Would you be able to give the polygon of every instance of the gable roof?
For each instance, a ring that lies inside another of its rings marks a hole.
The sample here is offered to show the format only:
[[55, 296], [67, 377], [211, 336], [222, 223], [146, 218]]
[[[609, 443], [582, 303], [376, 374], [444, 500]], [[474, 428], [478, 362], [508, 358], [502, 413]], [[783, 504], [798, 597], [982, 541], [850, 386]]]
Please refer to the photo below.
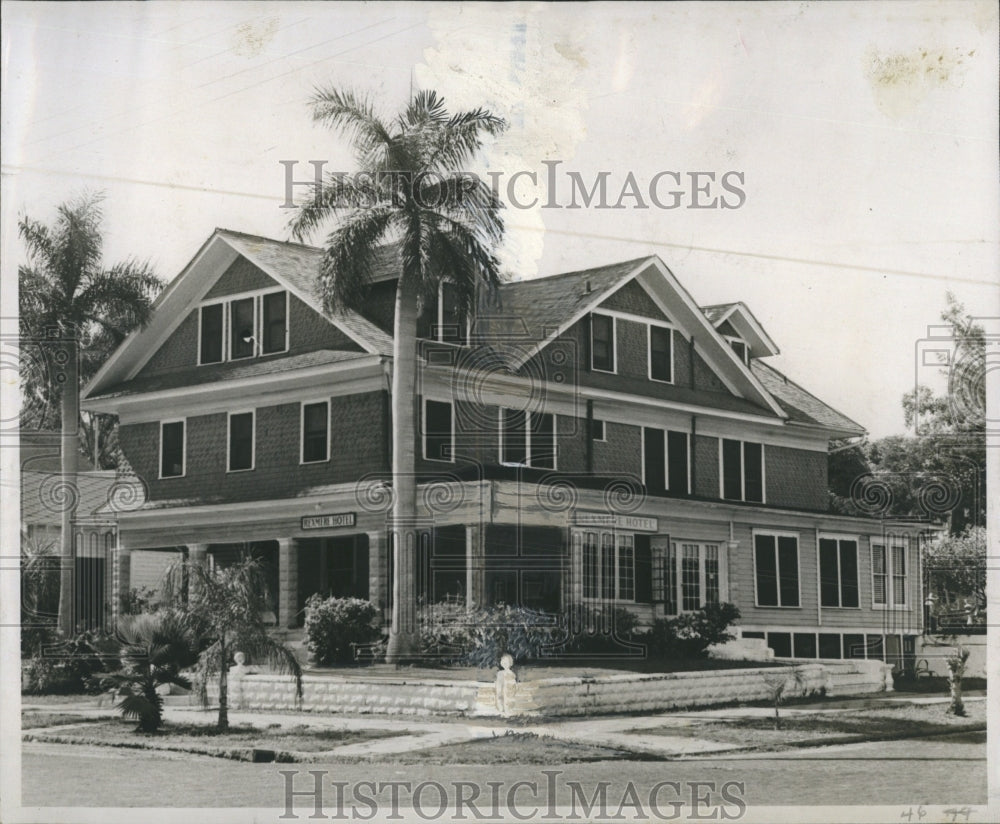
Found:
[[[373, 323], [354, 311], [346, 310], [325, 316], [316, 288], [316, 277], [323, 252], [318, 248], [217, 228], [182, 271], [160, 294], [154, 302], [149, 325], [130, 334], [84, 388], [81, 398], [96, 396], [109, 387], [132, 380], [231, 264], [240, 257], [245, 258], [321, 315], [370, 354], [392, 355], [392, 338]], [[384, 273], [391, 264], [391, 254], [379, 258], [379, 271]]]
[[[599, 296], [603, 296], [635, 270], [638, 265], [651, 259], [647, 257], [588, 269], [545, 277], [502, 284], [499, 288], [496, 303], [487, 306], [485, 314], [476, 320], [476, 330], [498, 340], [491, 342], [495, 348], [503, 350], [500, 339], [509, 336], [513, 345], [508, 348], [510, 354], [523, 352], [526, 344], [536, 344], [556, 335], [568, 320], [588, 311], [590, 306]], [[520, 338], [521, 345], [515, 345]]]
[[720, 329], [727, 321], [734, 329], [747, 343], [756, 357], [775, 355], [780, 353], [779, 349], [747, 306], [742, 302], [729, 303], [712, 305], [702, 307], [702, 311], [716, 329]]

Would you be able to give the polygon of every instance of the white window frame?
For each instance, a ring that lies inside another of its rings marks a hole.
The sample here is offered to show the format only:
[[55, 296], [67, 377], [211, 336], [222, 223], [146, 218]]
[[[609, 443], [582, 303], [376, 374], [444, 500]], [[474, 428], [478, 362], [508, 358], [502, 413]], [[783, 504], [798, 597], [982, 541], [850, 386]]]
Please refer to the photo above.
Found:
[[[820, 587], [818, 591], [818, 596], [821, 609], [861, 609], [862, 602], [860, 582], [861, 576], [861, 548], [862, 544], [860, 536], [847, 534], [819, 532], [817, 539], [816, 548], [817, 577], [820, 573], [820, 540], [836, 540], [837, 548], [838, 599], [841, 603], [836, 606], [822, 604], [822, 582], [819, 581]], [[852, 607], [843, 605], [842, 578], [840, 562], [840, 541], [851, 541], [855, 543], [856, 561], [856, 584], [858, 595], [858, 606]]]
[[[585, 533], [593, 533], [596, 537], [596, 596], [581, 595], [582, 600], [587, 603], [609, 603], [636, 604], [635, 596], [636, 590], [636, 558], [635, 533], [597, 527], [572, 529], [572, 546], [580, 546], [581, 581], [585, 582], [584, 554], [583, 550]], [[620, 593], [620, 565], [622, 544], [619, 539], [631, 538], [632, 558], [632, 598], [621, 598]], [[604, 591], [604, 575], [603, 552], [604, 538], [607, 534], [612, 536], [613, 557], [614, 561], [612, 574], [614, 579], [613, 596], [609, 599], [600, 594]]]
[[[590, 334], [590, 365], [591, 371], [601, 372], [607, 374], [617, 374], [618, 370], [617, 368], [618, 364], [617, 357], [618, 352], [617, 341], [617, 319], [615, 315], [608, 313], [596, 311], [591, 313]], [[594, 366], [594, 346], [593, 317], [597, 316], [606, 317], [612, 321], [611, 339], [612, 353], [612, 370], [608, 370], [602, 369]]]
[[[552, 418], [552, 467], [538, 467], [541, 468], [554, 470], [558, 469], [558, 454], [557, 450], [558, 438], [558, 415], [553, 412], [532, 412], [505, 407], [500, 407], [498, 418], [499, 446], [498, 456], [499, 462], [502, 466], [522, 466], [533, 468], [532, 420], [535, 415], [549, 414]], [[526, 459], [524, 463], [504, 461], [504, 435], [505, 431], [504, 418], [504, 411], [515, 412], [523, 412], [525, 416], [525, 454]]]
[[[252, 408], [237, 410], [227, 412], [226, 458], [226, 474], [235, 474], [252, 471], [256, 468], [256, 410]], [[235, 415], [244, 415], [249, 413], [252, 419], [251, 434], [251, 464], [249, 468], [231, 469], [231, 418]]]
[[[442, 463], [447, 463], [451, 464], [455, 463], [455, 410], [453, 401], [440, 399], [431, 397], [424, 397], [422, 400], [421, 419], [422, 456], [424, 460]], [[446, 404], [451, 408], [450, 421], [450, 458], [432, 458], [428, 456], [427, 447], [427, 406], [428, 402]]]
[[645, 429], [655, 429], [664, 433], [664, 464], [665, 490], [670, 492], [669, 465], [669, 433], [673, 432], [684, 435], [686, 440], [687, 470], [687, 495], [691, 495], [691, 466], [692, 462], [691, 443], [691, 433], [678, 429], [671, 430], [658, 427], [641, 425], [640, 430], [640, 453], [642, 457], [640, 469], [641, 484], [646, 485], [645, 469]]
[[[765, 529], [751, 529], [751, 543], [754, 589], [754, 601], [755, 607], [766, 609], [803, 609], [802, 590], [802, 568], [801, 537], [799, 532]], [[781, 582], [780, 559], [778, 552], [778, 537], [794, 537], [796, 541], [797, 571], [797, 605], [763, 605], [759, 603], [758, 580], [756, 561], [756, 539], [758, 535], [775, 537], [775, 548], [776, 591], [778, 601], [781, 601]]]
[[[331, 442], [332, 436], [330, 420], [331, 418], [330, 398], [319, 398], [312, 400], [306, 400], [300, 401], [300, 465], [312, 465], [329, 462], [331, 454]], [[306, 461], [304, 456], [305, 442], [305, 424], [304, 415], [305, 407], [324, 403], [327, 409], [326, 414], [326, 454], [324, 458], [310, 461]]]
[[[745, 366], [749, 367], [750, 353], [750, 349], [749, 345], [742, 337], [729, 335], [723, 335], [724, 340], [729, 344], [732, 351]], [[735, 342], [740, 344], [744, 347], [745, 357], [740, 357], [738, 353], [733, 349], [731, 344]]]
[[468, 345], [471, 341], [471, 318], [465, 317], [465, 344], [458, 344], [454, 341], [446, 341], [444, 338], [444, 309], [443, 300], [445, 283], [455, 284], [451, 281], [447, 280], [441, 280], [438, 285], [438, 289], [436, 319], [436, 334], [431, 339], [437, 342], [451, 343], [457, 345]]
[[[737, 501], [763, 505], [767, 502], [766, 487], [766, 443], [755, 441], [747, 441], [742, 439], [718, 437], [719, 498], [723, 501]], [[734, 440], [740, 442], [740, 499], [732, 499], [725, 497], [725, 484], [723, 446], [724, 440]], [[761, 447], [761, 501], [748, 502], [746, 498], [745, 483], [745, 446], [748, 442]]]
[[[670, 541], [673, 556], [674, 602], [677, 606], [677, 612], [665, 613], [668, 617], [675, 616], [701, 609], [707, 605], [707, 576], [706, 563], [709, 549], [715, 549], [718, 568], [718, 578], [719, 604], [723, 601], [723, 582], [724, 578], [723, 565], [725, 561], [721, 543], [710, 541], [676, 539]], [[685, 609], [683, 595], [683, 546], [692, 546], [698, 548], [698, 606], [694, 609]], [[669, 570], [664, 570], [664, 587], [666, 587], [670, 578]], [[669, 593], [664, 592], [664, 608], [670, 600]]]
[[[288, 290], [278, 286], [227, 295], [200, 302], [197, 307], [198, 329], [198, 365], [214, 365], [233, 361], [231, 342], [231, 303], [252, 298], [254, 302], [253, 321], [254, 354], [234, 360], [248, 361], [254, 358], [270, 357], [288, 352], [290, 339], [290, 302]], [[263, 332], [263, 296], [280, 292], [285, 295], [285, 332], [284, 347], [274, 352], [263, 353], [261, 336]], [[202, 308], [219, 304], [223, 304], [222, 343], [222, 360], [204, 364], [201, 359], [202, 327]]]
[[[910, 611], [912, 608], [910, 588], [910, 582], [909, 543], [906, 536], [888, 536], [890, 537], [869, 538], [870, 550], [869, 554], [872, 608], [876, 610]], [[886, 603], [879, 603], [875, 602], [875, 587], [874, 556], [876, 547], [881, 547], [885, 553]], [[892, 555], [892, 547], [902, 547], [905, 568], [903, 576], [904, 584], [905, 603], [899, 604], [895, 603], [894, 577], [896, 577], [895, 565]]]
[[[675, 383], [674, 344], [674, 328], [671, 324], [652, 321], [646, 322], [647, 336], [647, 378], [651, 381], [672, 385]], [[667, 329], [670, 334], [670, 380], [665, 380], [652, 377], [652, 344], [651, 340], [653, 327]]]
[[[181, 418], [176, 418], [166, 419], [159, 421], [159, 439], [158, 462], [158, 480], [168, 479], [182, 478], [186, 476], [187, 464], [186, 456], [187, 436], [187, 420], [185, 416]], [[182, 470], [179, 475], [163, 475], [163, 429], [166, 424], [182, 423], [182, 447], [181, 464]]]

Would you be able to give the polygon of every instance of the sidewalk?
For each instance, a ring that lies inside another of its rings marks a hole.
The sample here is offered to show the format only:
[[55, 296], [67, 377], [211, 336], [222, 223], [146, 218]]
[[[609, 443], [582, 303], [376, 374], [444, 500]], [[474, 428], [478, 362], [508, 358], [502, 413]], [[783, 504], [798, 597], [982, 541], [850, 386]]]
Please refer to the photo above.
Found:
[[[234, 726], [246, 725], [264, 729], [275, 724], [285, 728], [299, 726], [336, 730], [400, 730], [400, 735], [334, 747], [322, 755], [333, 757], [361, 757], [398, 754], [511, 734], [532, 734], [572, 743], [604, 746], [652, 756], [667, 757], [737, 752], [750, 749], [750, 745], [723, 742], [685, 735], [642, 734], [643, 730], [693, 726], [703, 721], [771, 717], [775, 710], [767, 705], [716, 709], [665, 712], [639, 716], [611, 716], [510, 725], [499, 719], [457, 719], [427, 720], [388, 718], [369, 715], [351, 717], [303, 712], [265, 712], [229, 710], [229, 721]], [[949, 699], [944, 696], [908, 696], [864, 697], [781, 707], [783, 717], [822, 714], [905, 705], [926, 705], [947, 703]], [[215, 723], [218, 710], [189, 706], [165, 706], [164, 720], [207, 725]], [[117, 716], [114, 708], [75, 704], [54, 705], [25, 703], [22, 709], [98, 717]], [[966, 703], [985, 701], [983, 694], [965, 695]]]

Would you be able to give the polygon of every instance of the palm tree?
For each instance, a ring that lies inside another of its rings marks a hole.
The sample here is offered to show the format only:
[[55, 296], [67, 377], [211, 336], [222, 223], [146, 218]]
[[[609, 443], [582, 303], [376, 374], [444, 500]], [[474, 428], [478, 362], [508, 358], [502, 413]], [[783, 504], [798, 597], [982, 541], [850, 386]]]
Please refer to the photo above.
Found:
[[59, 630], [67, 636], [75, 629], [72, 605], [74, 564], [72, 526], [76, 503], [75, 487], [78, 467], [80, 414], [79, 405], [81, 351], [94, 341], [120, 342], [129, 331], [148, 322], [153, 298], [162, 285], [148, 264], [131, 258], [105, 268], [102, 260], [101, 211], [102, 195], [88, 194], [58, 207], [56, 220], [50, 227], [24, 215], [18, 221], [19, 234], [26, 247], [29, 264], [19, 266], [19, 304], [23, 337], [47, 339], [55, 332], [56, 357], [66, 363], [61, 387], [43, 383], [40, 391], [50, 398], [57, 393], [60, 400], [62, 484], [67, 496], [61, 512]]
[[314, 192], [289, 224], [294, 237], [301, 240], [333, 216], [340, 219], [326, 238], [318, 285], [328, 314], [363, 305], [376, 255], [385, 241], [399, 241], [401, 264], [395, 299], [393, 359], [391, 388], [393, 501], [392, 514], [393, 598], [387, 661], [399, 662], [417, 651], [415, 555], [416, 535], [415, 422], [416, 418], [417, 320], [423, 304], [436, 299], [443, 280], [453, 283], [457, 300], [468, 318], [474, 313], [479, 286], [494, 289], [500, 282], [499, 263], [492, 250], [504, 233], [499, 200], [485, 182], [462, 171], [464, 166], [482, 146], [485, 135], [499, 135], [507, 123], [483, 108], [449, 115], [442, 98], [432, 91], [416, 93], [403, 111], [390, 122], [378, 116], [371, 102], [348, 91], [320, 88], [311, 99], [313, 117], [352, 140], [361, 174], [349, 177], [332, 173]]
[[[268, 663], [280, 672], [291, 672], [296, 681], [297, 698], [302, 698], [302, 678], [301, 667], [292, 650], [269, 635], [261, 615], [268, 609], [265, 577], [260, 561], [245, 553], [240, 562], [213, 572], [201, 564], [186, 564], [186, 571], [189, 584], [189, 598], [185, 611], [191, 626], [203, 643], [199, 691], [203, 705], [208, 703], [207, 687], [210, 678], [218, 676], [219, 698], [218, 730], [228, 730], [228, 672], [230, 659], [236, 651], [243, 651], [252, 661]], [[175, 576], [167, 575], [168, 582]]]
[[121, 644], [119, 654], [123, 666], [120, 671], [102, 679], [102, 683], [125, 693], [123, 698], [116, 706], [123, 717], [138, 720], [137, 731], [154, 732], [161, 726], [163, 701], [157, 689], [160, 685], [175, 684], [189, 690], [191, 681], [179, 671], [196, 664], [198, 656], [195, 639], [181, 615], [169, 610], [162, 612], [123, 617], [115, 627]]

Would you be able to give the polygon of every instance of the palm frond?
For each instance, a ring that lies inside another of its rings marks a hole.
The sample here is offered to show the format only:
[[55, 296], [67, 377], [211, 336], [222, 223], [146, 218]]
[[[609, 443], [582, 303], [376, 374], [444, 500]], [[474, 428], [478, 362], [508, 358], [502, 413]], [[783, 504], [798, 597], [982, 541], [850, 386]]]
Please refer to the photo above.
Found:
[[386, 206], [356, 211], [328, 235], [319, 278], [319, 289], [325, 311], [329, 314], [345, 308], [355, 308], [361, 305], [366, 295], [370, 281], [374, 260], [380, 244], [394, 220], [394, 211]]
[[288, 227], [294, 238], [299, 241], [303, 241], [323, 222], [345, 211], [376, 205], [384, 200], [385, 195], [373, 180], [363, 177], [349, 177], [341, 173], [330, 173], [326, 177], [321, 187], [314, 187], [310, 197], [289, 220]]
[[361, 96], [350, 90], [316, 88], [311, 100], [314, 120], [323, 122], [335, 130], [339, 131], [353, 143], [360, 157], [367, 155], [380, 144], [385, 145], [391, 142], [392, 138], [389, 128], [377, 114], [370, 98]]

